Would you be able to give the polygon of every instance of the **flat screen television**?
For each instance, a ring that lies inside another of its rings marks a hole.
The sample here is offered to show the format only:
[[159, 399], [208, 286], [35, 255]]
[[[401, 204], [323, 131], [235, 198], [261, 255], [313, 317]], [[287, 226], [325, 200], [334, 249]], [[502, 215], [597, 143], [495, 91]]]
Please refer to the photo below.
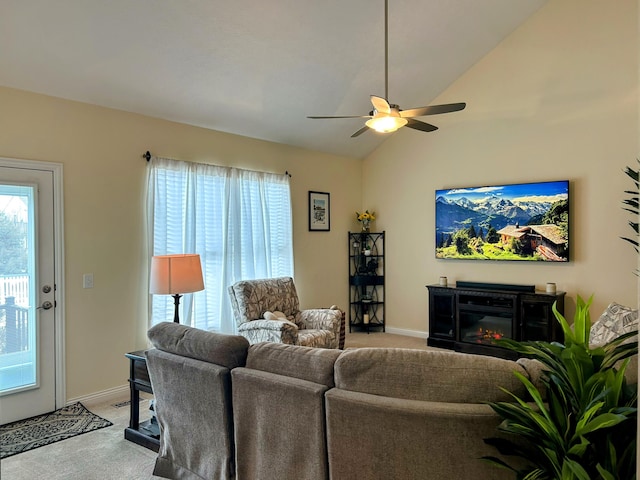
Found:
[[436, 258], [447, 259], [565, 262], [569, 261], [569, 238], [570, 226], [569, 203], [569, 180], [560, 181], [444, 189], [435, 191]]

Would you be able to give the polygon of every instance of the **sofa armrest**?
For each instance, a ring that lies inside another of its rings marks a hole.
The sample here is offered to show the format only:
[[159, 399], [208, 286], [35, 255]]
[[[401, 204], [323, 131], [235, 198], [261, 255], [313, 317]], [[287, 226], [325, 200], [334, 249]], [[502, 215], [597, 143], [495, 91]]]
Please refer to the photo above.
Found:
[[334, 332], [336, 340], [339, 338], [342, 315], [341, 311], [337, 309], [308, 309], [300, 312], [300, 320], [306, 329], [312, 329], [329, 330]]
[[297, 343], [298, 331], [298, 327], [293, 322], [281, 320], [272, 320], [258, 319], [241, 324], [238, 328], [238, 333], [249, 340], [251, 344], [262, 342], [272, 342], [289, 344], [293, 345]]

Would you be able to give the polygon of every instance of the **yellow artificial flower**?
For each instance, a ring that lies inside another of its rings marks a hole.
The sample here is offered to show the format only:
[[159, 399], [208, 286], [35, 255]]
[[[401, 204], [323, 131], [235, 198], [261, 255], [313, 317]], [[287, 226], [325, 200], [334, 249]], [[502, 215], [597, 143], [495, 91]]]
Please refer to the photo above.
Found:
[[375, 212], [370, 212], [367, 210], [364, 212], [360, 213], [356, 211], [356, 216], [358, 221], [360, 222], [367, 221], [371, 221], [375, 220]]

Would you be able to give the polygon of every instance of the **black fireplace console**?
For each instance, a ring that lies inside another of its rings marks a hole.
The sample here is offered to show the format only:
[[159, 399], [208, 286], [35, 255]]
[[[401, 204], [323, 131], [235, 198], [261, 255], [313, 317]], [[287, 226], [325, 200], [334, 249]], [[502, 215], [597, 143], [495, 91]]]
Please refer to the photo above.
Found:
[[462, 352], [491, 355], [506, 358], [517, 358], [515, 353], [495, 345], [494, 340], [502, 338], [510, 338], [521, 341], [528, 340], [558, 341], [562, 339], [562, 331], [552, 311], [552, 306], [555, 301], [558, 312], [563, 313], [565, 292], [548, 293], [544, 292], [536, 292], [534, 287], [494, 284], [484, 284], [467, 282], [462, 285], [459, 281], [456, 287], [436, 285], [427, 286], [429, 293], [429, 334], [427, 345], [451, 349]]

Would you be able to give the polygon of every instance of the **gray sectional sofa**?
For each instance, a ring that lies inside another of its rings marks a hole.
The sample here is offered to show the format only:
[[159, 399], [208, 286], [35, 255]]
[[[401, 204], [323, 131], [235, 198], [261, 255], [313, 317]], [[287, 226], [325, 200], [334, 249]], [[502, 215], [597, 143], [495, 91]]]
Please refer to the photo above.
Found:
[[448, 351], [374, 348], [331, 350], [272, 343], [249, 344], [244, 337], [211, 333], [172, 323], [162, 323], [148, 330], [153, 349], [147, 352], [148, 367], [156, 399], [156, 411], [161, 430], [161, 444], [154, 474], [168, 478], [181, 479], [295, 480], [444, 479], [473, 478], [477, 480], [513, 478], [510, 473], [485, 463], [479, 457], [497, 453], [483, 443], [483, 439], [497, 434], [499, 419], [485, 402], [509, 399], [499, 386], [524, 395], [523, 387], [514, 375], [515, 370], [527, 376], [526, 363]]

